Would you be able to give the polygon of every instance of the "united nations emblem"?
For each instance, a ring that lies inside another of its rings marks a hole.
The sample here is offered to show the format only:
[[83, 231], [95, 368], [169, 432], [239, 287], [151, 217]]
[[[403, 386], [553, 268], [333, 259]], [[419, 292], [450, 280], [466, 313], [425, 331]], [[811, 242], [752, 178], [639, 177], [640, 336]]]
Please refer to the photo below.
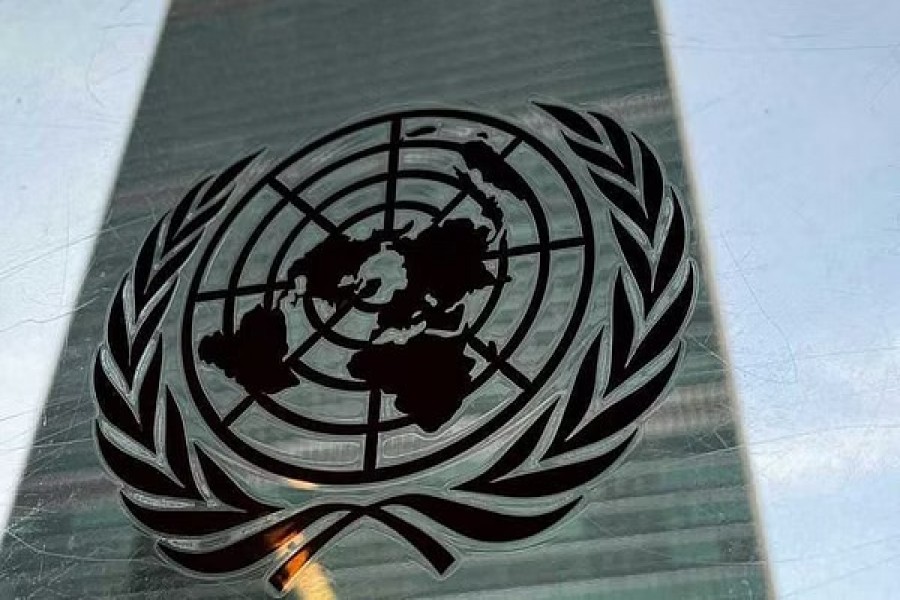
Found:
[[407, 545], [438, 576], [446, 576], [468, 548], [505, 547], [544, 533], [575, 512], [585, 490], [626, 455], [648, 414], [666, 393], [683, 352], [682, 336], [698, 291], [684, 206], [657, 157], [640, 137], [601, 112], [538, 103], [530, 127], [471, 110], [425, 108], [386, 113], [360, 120], [313, 141], [272, 168], [261, 169], [258, 153], [196, 183], [150, 231], [111, 302], [104, 341], [94, 359], [93, 387], [99, 410], [95, 430], [100, 455], [120, 487], [124, 509], [156, 541], [159, 555], [186, 572], [212, 577], [265, 567], [272, 594], [283, 593], [308, 563], [358, 526], [375, 525]]

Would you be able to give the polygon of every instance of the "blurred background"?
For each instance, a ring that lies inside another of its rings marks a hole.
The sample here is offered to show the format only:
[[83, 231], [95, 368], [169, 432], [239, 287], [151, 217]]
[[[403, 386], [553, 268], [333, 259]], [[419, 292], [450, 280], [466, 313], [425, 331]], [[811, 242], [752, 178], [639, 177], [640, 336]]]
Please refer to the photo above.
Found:
[[[900, 574], [900, 306], [900, 158], [900, 5], [890, 2], [725, 2], [678, 0], [658, 3], [659, 31], [668, 59], [699, 216], [704, 234], [726, 349], [721, 358], [732, 371], [776, 594], [784, 598], [895, 598]], [[0, 519], [6, 520], [72, 314], [80, 309], [78, 295], [166, 14], [164, 1], [0, 2], [0, 503]]]

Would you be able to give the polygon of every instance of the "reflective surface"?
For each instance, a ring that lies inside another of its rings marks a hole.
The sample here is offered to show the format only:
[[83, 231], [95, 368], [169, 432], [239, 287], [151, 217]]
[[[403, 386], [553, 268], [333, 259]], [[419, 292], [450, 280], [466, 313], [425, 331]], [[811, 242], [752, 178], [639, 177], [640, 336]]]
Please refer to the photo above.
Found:
[[[599, 32], [635, 31], [642, 40], [656, 18], [651, 4], [589, 5], [564, 9], [545, 3], [431, 11], [407, 3], [383, 7], [385, 19], [375, 21], [365, 7], [254, 3], [217, 7], [186, 2], [174, 5], [143, 97], [107, 219], [115, 233], [100, 236], [81, 297], [96, 301], [74, 319], [42, 426], [14, 507], [3, 554], [13, 573], [3, 584], [20, 596], [45, 580], [68, 595], [92, 596], [134, 594], [156, 598], [174, 589], [187, 596], [263, 595], [255, 572], [232, 584], [181, 576], [155, 558], [150, 539], [127, 524], [114, 489], [99, 466], [91, 437], [93, 406], [85, 391], [85, 361], [102, 335], [106, 304], [149, 230], [148, 207], [168, 208], [204, 172], [264, 144], [276, 157], [352, 115], [386, 106], [438, 99], [443, 103], [479, 105], [485, 111], [503, 113], [537, 130], [543, 127], [529, 111], [528, 97], [542, 95], [614, 110], [657, 148], [679, 187], [678, 150], [661, 47], [652, 43], [640, 50], [610, 46]], [[316, 559], [337, 597], [381, 598], [522, 593], [535, 597], [644, 597], [663, 594], [708, 598], [765, 593], [765, 573], [759, 559], [747, 486], [723, 371], [713, 352], [717, 344], [707, 294], [702, 290], [687, 334], [687, 354], [670, 398], [656, 411], [630, 458], [589, 490], [590, 503], [574, 519], [514, 550], [461, 553], [457, 569], [446, 579], [434, 577], [377, 528], [361, 527]], [[119, 409], [113, 410], [116, 372], [143, 394], [146, 376], [132, 370], [150, 350], [128, 358], [117, 347], [119, 311], [113, 303], [109, 324], [109, 370], [100, 356], [93, 379], [107, 419], [135, 442], [146, 437], [147, 425], [132, 427]], [[195, 498], [186, 490], [155, 483], [137, 462], [114, 449], [116, 434], [100, 428], [101, 449], [114, 472], [140, 492]], [[401, 503], [458, 533], [471, 531], [461, 520], [464, 504], [448, 504], [436, 513], [411, 496]], [[176, 405], [167, 405], [167, 464], [186, 486], [188, 462], [177, 463]], [[297, 593], [306, 593], [292, 565], [309, 551], [277, 546], [274, 551], [298, 552], [270, 579], [274, 585], [297, 584]], [[143, 314], [143, 259], [138, 259], [123, 310]], [[232, 491], [225, 494], [207, 467], [203, 467], [210, 494], [236, 507], [251, 502]], [[368, 504], [385, 492], [381, 486], [355, 492]], [[509, 153], [508, 161], [527, 160], [529, 141]], [[244, 482], [260, 497], [275, 500], [265, 484]], [[65, 557], [90, 555], [91, 559], [74, 572]], [[486, 520], [476, 537], [501, 539]], [[427, 61], [409, 49], [428, 38]], [[454, 128], [454, 113], [438, 114], [447, 132]], [[221, 561], [243, 560], [244, 549], [221, 555]], [[132, 354], [145, 346], [139, 330], [130, 344]], [[472, 43], [459, 45], [459, 28], [465, 24]], [[522, 361], [523, 379], [543, 377]], [[544, 23], [540, 38], [526, 35], [537, 23]], [[188, 428], [197, 417], [180, 405]], [[37, 543], [46, 549], [38, 562], [31, 548]], [[562, 213], [553, 217], [551, 230], [562, 227]], [[423, 532], [422, 516], [406, 515]], [[564, 350], [566, 343], [550, 338], [546, 343]], [[198, 334], [188, 325], [182, 343]], [[483, 179], [501, 187], [482, 166]], [[555, 241], [539, 228], [542, 244]], [[401, 171], [413, 154], [400, 155]], [[173, 365], [162, 362], [171, 383]], [[152, 436], [140, 444], [153, 452]], [[321, 533], [326, 540], [340, 521]], [[399, 204], [397, 219], [410, 217]], [[499, 302], [514, 302], [523, 290]], [[521, 228], [511, 220], [511, 235]], [[246, 423], [235, 417], [235, 430]]]
[[[888, 299], [897, 272], [891, 239], [896, 238], [890, 193], [890, 156], [891, 99], [895, 97], [891, 37], [878, 32], [892, 20], [875, 16], [884, 10], [859, 15], [848, 8], [825, 21], [806, 9], [750, 9], [717, 13], [708, 6], [685, 4], [667, 10], [665, 43], [672, 52], [696, 172], [703, 187], [701, 215], [716, 259], [716, 282], [722, 291], [724, 312], [748, 425], [748, 447], [753, 455], [765, 506], [767, 538], [771, 542], [777, 583], [782, 595], [808, 598], [891, 597], [893, 576], [891, 520], [896, 493], [892, 492], [890, 450], [893, 438], [890, 395], [896, 370], [890, 333], [898, 318]], [[75, 431], [71, 438], [52, 425], [39, 434], [35, 449], [44, 452], [30, 479], [35, 484], [28, 497], [20, 497], [18, 519], [3, 540], [3, 566], [7, 573], [19, 573], [3, 592], [13, 598], [45, 593], [72, 597], [84, 594], [121, 596], [130, 587], [154, 598], [153, 588], [171, 576], [168, 570], [155, 568], [149, 543], [129, 528], [114, 504], [90, 517], [83, 507], [93, 480], [60, 480], [58, 476], [42, 479], [36, 476], [47, 469], [73, 470], [78, 452], [67, 449], [89, 439], [90, 431], [84, 421], [92, 417], [86, 385], [71, 393], [81, 401], [58, 407], [47, 414]], [[9, 259], [4, 272], [2, 323], [3, 332], [4, 394], [0, 410], [4, 428], [3, 453], [11, 459], [28, 447], [28, 424], [36, 413], [20, 401], [22, 395], [40, 402], [41, 386], [32, 382], [47, 381], [54, 362], [47, 343], [53, 336], [29, 333], [50, 331], [55, 323], [62, 323], [71, 309], [94, 315], [83, 319], [96, 324], [103, 314], [101, 307], [75, 301], [73, 296], [78, 286], [78, 251], [88, 246], [98, 217], [84, 218], [89, 197], [100, 207], [103, 194], [94, 180], [78, 188], [52, 187], [29, 204], [16, 203], [16, 213], [44, 230], [43, 236], [30, 233], [17, 219], [8, 220]], [[57, 74], [37, 81], [7, 78], [23, 91], [24, 108], [18, 102], [18, 91], [4, 107], [22, 127], [31, 119], [54, 140], [81, 139], [60, 131], [107, 115], [119, 121], [119, 130], [127, 121], [126, 99], [120, 99], [121, 112], [115, 112], [116, 103], [135, 83], [121, 85], [115, 74], [139, 71], [130, 82], [140, 78], [140, 58], [148, 53], [153, 29], [152, 16], [131, 5], [109, 7], [109, 12], [125, 14], [100, 25], [100, 10], [81, 22], [70, 18], [55, 39], [86, 52], [83, 61], [91, 66], [78, 66], [73, 77]], [[607, 569], [592, 559], [585, 572], [597, 572], [603, 581], [583, 578], [570, 569], [572, 583], [567, 596], [556, 586], [540, 583], [531, 588], [537, 597], [571, 597], [571, 593], [596, 598], [599, 588], [618, 598], [626, 588], [643, 597], [732, 597], [751, 597], [753, 588], [711, 587], [699, 593], [696, 581], [683, 582], [670, 571], [662, 578], [628, 575], [625, 579], [608, 577], [624, 568], [643, 572], [663, 569], [658, 559], [647, 562], [648, 555], [673, 557], [673, 552], [653, 545], [654, 536], [646, 533], [659, 527], [662, 507], [670, 507], [665, 495], [654, 497], [665, 502], [640, 509], [624, 507], [643, 506], [654, 498], [653, 488], [639, 487], [634, 479], [625, 495], [607, 497], [599, 506], [602, 538], [612, 537], [616, 556], [621, 556], [624, 564]], [[613, 26], [621, 21], [595, 25], [600, 32], [609, 27], [615, 31], [559, 50], [563, 66], [549, 68], [552, 75], [544, 93], [575, 100], [599, 100], [647, 135], [662, 149], [667, 148], [672, 125], [657, 125], [649, 115], [648, 92], [638, 84], [614, 84], [625, 99], [604, 99], [603, 86], [610, 76], [598, 66], [589, 67], [573, 58], [585, 53], [610, 57], [615, 64], [624, 65], [655, 44], [657, 25], [633, 16], [634, 29]], [[142, 183], [128, 183], [132, 205], [143, 204], [143, 208], [134, 208], [134, 234], [115, 240], [120, 256], [107, 284], [98, 283], [82, 300], [104, 304], [143, 232], [152, 224], [140, 215], [158, 215], [148, 192], [159, 184], [146, 176]], [[310, 573], [303, 588], [312, 597], [327, 597], [337, 589], [341, 597], [370, 597], [373, 582], [381, 580], [371, 571], [363, 571], [358, 585], [342, 590], [329, 581], [329, 559], [337, 560], [338, 577], [345, 574], [339, 554], [326, 556], [322, 569]], [[143, 167], [147, 173], [155, 173], [162, 180], [188, 154], [219, 156], [220, 149], [188, 150], [198, 131], [195, 123], [167, 142], [169, 150]], [[302, 86], [293, 87], [291, 78], [278, 80], [280, 95], [271, 89], [253, 91], [265, 101], [254, 109], [259, 120], [246, 127], [253, 130], [273, 114], [282, 116], [301, 107], [287, 109], [281, 98], [301, 94]], [[818, 152], [796, 153], [792, 147], [819, 148], [818, 131], [838, 133], [852, 129], [868, 142], [857, 146], [866, 152], [844, 152], [845, 142], [839, 144], [830, 163]], [[448, 94], [443, 87], [439, 96], [424, 91], [426, 98], [485, 102], [497, 111], [518, 105], [521, 93], [508, 89], [471, 100], [468, 96]], [[320, 129], [304, 116], [297, 118], [297, 129], [280, 134], [264, 132], [248, 144], [270, 145], [277, 138], [288, 149], [300, 142], [289, 138], [295, 134], [304, 139]], [[72, 361], [87, 365], [96, 332], [88, 327], [78, 330], [77, 321], [66, 350]], [[706, 514], [727, 520], [738, 518], [728, 506], [745, 506], [743, 479], [733, 480], [731, 501], [720, 495]], [[28, 100], [36, 96], [45, 110], [50, 97], [84, 98], [83, 102], [56, 112], [53, 118], [45, 117]], [[560, 93], [568, 79], [584, 73], [598, 68], [594, 86], [579, 93]], [[699, 411], [690, 418], [702, 429], [712, 406], [728, 405], [719, 392], [707, 397], [702, 392]], [[59, 22], [60, 15], [35, 15], [15, 10], [6, 23]], [[191, 169], [175, 178], [182, 184], [218, 163], [211, 158], [198, 161]], [[193, 14], [207, 19], [197, 30], [227, 30], [220, 14], [206, 12]], [[667, 450], [651, 441], [652, 456], [678, 456], [691, 446], [683, 441]], [[207, 42], [180, 46], [180, 56], [201, 54], [202, 61], [208, 60]], [[77, 40], [67, 35], [73, 30], [102, 31], [103, 44], [92, 45], [93, 36]], [[193, 588], [195, 596], [222, 597], [222, 586], [207, 584]], [[54, 149], [58, 156], [79, 156], [79, 152], [59, 152], [60, 144], [32, 138], [33, 147]], [[132, 54], [122, 40], [135, 40], [134, 31], [146, 32], [144, 47]], [[693, 468], [684, 475], [681, 483], [696, 491], [700, 473]], [[112, 124], [92, 129], [95, 144], [117, 129]], [[496, 565], [480, 584], [469, 581], [468, 585], [501, 584]], [[578, 541], [598, 536], [597, 529], [573, 538], [568, 547], [578, 555]], [[378, 102], [386, 98], [386, 92], [371, 91], [356, 103]], [[335, 108], [336, 121], [322, 123], [331, 126], [350, 116], [349, 105]], [[28, 154], [19, 152], [19, 137], [3, 149], [23, 161]], [[15, 388], [6, 384], [25, 370], [26, 364], [32, 385], [17, 382]], [[846, 214], [845, 203], [860, 207], [853, 218], [835, 219], [829, 215]], [[54, 82], [75, 82], [74, 87], [48, 92], [43, 87]], [[96, 458], [82, 451], [86, 471], [97, 470]], [[144, 147], [138, 140], [131, 144], [145, 154], [161, 142], [155, 138]], [[93, 168], [105, 178], [115, 165], [109, 161]], [[175, 185], [163, 194], [166, 207], [178, 197]], [[144, 120], [153, 118], [152, 129], [167, 122], [162, 114], [145, 115]], [[383, 597], [406, 597], [403, 592], [386, 585]], [[822, 106], [823, 116], [808, 118], [807, 106]], [[684, 519], [684, 509], [674, 505], [667, 518]], [[100, 496], [111, 496], [114, 490], [99, 478]], [[319, 78], [330, 70], [322, 65], [307, 67]], [[540, 581], [539, 569], [531, 559], [527, 571]], [[116, 580], [116, 586], [93, 592], [83, 591]], [[36, 208], [56, 199], [55, 209], [38, 212]], [[622, 544], [631, 543], [638, 554], [623, 554]], [[24, 161], [17, 171], [32, 172], [38, 168]], [[843, 85], [843, 78], [832, 76], [832, 70], [846, 75], [853, 85]], [[12, 480], [16, 466], [12, 459], [5, 462]], [[372, 540], [382, 560], [384, 541]], [[255, 598], [261, 588], [248, 585], [246, 593]], [[670, 477], [668, 493], [683, 487]], [[695, 558], [705, 554], [698, 546], [688, 546]], [[748, 176], [747, 156], [753, 156], [753, 176]], [[813, 198], [832, 204], [824, 213]], [[116, 232], [127, 220], [106, 223]], [[45, 267], [31, 276], [27, 267], [36, 264]], [[727, 536], [717, 520], [716, 540]], [[409, 561], [409, 555], [400, 552], [391, 561]], [[79, 188], [79, 198], [58, 202]], [[446, 15], [440, 23], [454, 25], [458, 22]], [[5, 69], [15, 69], [16, 61], [3, 62]], [[785, 234], [770, 225], [784, 222]], [[106, 538], [78, 533], [101, 531]], [[811, 177], [798, 178], [794, 166]], [[31, 182], [26, 178], [18, 189], [27, 189]], [[856, 192], [852, 201], [846, 198], [851, 187]], [[199, 75], [196, 82], [208, 82], [207, 75]], [[246, 141], [234, 141], [232, 148], [242, 147]], [[43, 185], [62, 183], [44, 178]], [[677, 392], [668, 405], [680, 402]], [[82, 174], [92, 172], [90, 166], [80, 168]], [[624, 509], [630, 518], [616, 518]], [[824, 82], [831, 81], [840, 87], [832, 89]], [[720, 474], [734, 473], [733, 468], [725, 468]], [[27, 53], [29, 47], [23, 40], [20, 47]], [[818, 178], [821, 173], [830, 173], [832, 178]], [[812, 187], [800, 182], [823, 182]], [[36, 371], [44, 358], [44, 372]], [[227, 160], [239, 150], [228, 150]], [[179, 83], [192, 83], [187, 75]], [[149, 123], [143, 132], [138, 135], [148, 136]], [[608, 488], [603, 494], [620, 494]], [[65, 172], [65, 162], [59, 162], [61, 172]], [[161, 97], [156, 106], [167, 106]], [[792, 252], [783, 252], [787, 242]], [[852, 115], [852, 127], [845, 119]], [[518, 572], [508, 575], [515, 581]], [[344, 13], [328, 17], [344, 18]]]
[[750, 451], [777, 588], [787, 598], [893, 598], [897, 595], [898, 517], [898, 360], [900, 257], [898, 246], [897, 164], [900, 88], [897, 75], [896, 4], [875, 1], [858, 3], [765, 2], [738, 7], [705, 2], [665, 2], [667, 39], [682, 99], [685, 128], [714, 261], [720, 304], [747, 430]]

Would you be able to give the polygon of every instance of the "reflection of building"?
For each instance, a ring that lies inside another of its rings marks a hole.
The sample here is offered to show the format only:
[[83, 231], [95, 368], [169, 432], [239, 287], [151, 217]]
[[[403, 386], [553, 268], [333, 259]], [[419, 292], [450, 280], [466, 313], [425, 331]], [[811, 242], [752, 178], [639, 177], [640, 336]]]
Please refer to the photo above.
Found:
[[[67, 597], [203, 598], [262, 597], [258, 577], [227, 583], [186, 578], [157, 563], [149, 541], [128, 522], [96, 458], [92, 434], [93, 405], [88, 394], [91, 358], [103, 329], [106, 304], [152, 221], [145, 217], [171, 204], [198, 173], [217, 168], [235, 155], [264, 144], [275, 156], [371, 107], [436, 100], [519, 114], [531, 95], [602, 104], [643, 133], [660, 150], [675, 178], [682, 172], [670, 95], [651, 2], [588, 2], [559, 4], [535, 1], [479, 4], [348, 3], [236, 2], [226, 3], [176, 2], [147, 87], [110, 210], [109, 232], [102, 235], [82, 294], [93, 302], [75, 317], [0, 555], [5, 577], [0, 584], [0, 597], [18, 598], [31, 594]], [[759, 598], [768, 592], [733, 415], [707, 294], [701, 293], [679, 386], [648, 424], [642, 443], [629, 460], [593, 491], [591, 504], [538, 548], [472, 556], [451, 579], [440, 582], [411, 562], [406, 548], [371, 530], [354, 534], [322, 558], [339, 597], [388, 599], [414, 597], [657, 598]]]

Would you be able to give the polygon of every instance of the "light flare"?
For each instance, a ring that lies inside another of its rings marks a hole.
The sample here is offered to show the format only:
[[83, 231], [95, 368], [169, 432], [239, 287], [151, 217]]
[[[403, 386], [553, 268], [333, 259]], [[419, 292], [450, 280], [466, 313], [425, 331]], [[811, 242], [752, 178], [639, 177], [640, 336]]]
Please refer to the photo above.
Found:
[[[287, 581], [287, 594], [299, 600], [336, 600], [336, 596], [330, 582], [326, 571], [322, 565], [309, 559], [308, 551], [303, 551], [298, 553], [285, 564], [284, 571], [288, 574]], [[278, 547], [275, 553], [278, 558], [283, 558], [293, 552], [299, 546], [305, 542], [302, 534], [297, 534], [294, 538]], [[294, 481], [314, 487], [315, 484]]]

